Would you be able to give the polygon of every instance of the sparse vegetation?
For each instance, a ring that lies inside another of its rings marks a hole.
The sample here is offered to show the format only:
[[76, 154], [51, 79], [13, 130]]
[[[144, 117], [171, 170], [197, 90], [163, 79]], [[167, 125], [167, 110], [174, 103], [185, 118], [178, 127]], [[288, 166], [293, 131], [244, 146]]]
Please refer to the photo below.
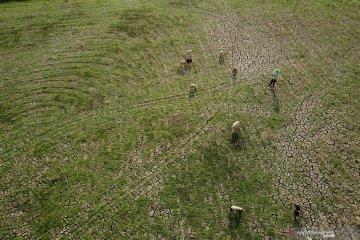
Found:
[[[335, 231], [338, 239], [350, 239], [359, 223], [360, 209], [356, 200], [359, 196], [359, 90], [359, 43], [360, 1], [298, 0], [263, 1], [241, 0], [160, 0], [156, 1], [80, 0], [29, 1], [3, 0], [0, 4], [0, 140], [0, 239], [267, 239], [287, 239], [288, 228], [294, 226], [293, 202], [301, 205], [300, 226], [324, 228]], [[194, 60], [190, 70], [183, 75], [179, 63], [188, 49], [192, 49]], [[273, 68], [280, 68], [282, 73], [273, 93], [268, 88]], [[235, 120], [241, 123], [241, 133], [236, 145], [231, 143], [231, 127]], [[231, 205], [239, 205], [245, 209], [240, 218], [233, 219], [228, 213]], [[226, 52], [223, 64], [218, 64], [221, 59], [220, 51]], [[232, 81], [234, 67], [238, 81]]]

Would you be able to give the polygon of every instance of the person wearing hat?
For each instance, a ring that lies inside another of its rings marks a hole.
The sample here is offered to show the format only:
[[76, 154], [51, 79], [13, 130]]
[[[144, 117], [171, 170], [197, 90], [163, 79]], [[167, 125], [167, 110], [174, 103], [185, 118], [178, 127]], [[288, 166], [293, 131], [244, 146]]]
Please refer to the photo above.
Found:
[[270, 87], [274, 88], [274, 86], [280, 75], [280, 71], [279, 69], [275, 69], [273, 74], [272, 75], [272, 79], [269, 85]]

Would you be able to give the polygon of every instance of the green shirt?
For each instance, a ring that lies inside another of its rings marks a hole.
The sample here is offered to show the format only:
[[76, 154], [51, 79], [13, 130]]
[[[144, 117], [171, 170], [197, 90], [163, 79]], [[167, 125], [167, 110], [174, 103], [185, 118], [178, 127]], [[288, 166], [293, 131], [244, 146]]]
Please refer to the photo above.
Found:
[[274, 72], [275, 75], [279, 76], [281, 72], [280, 71], [279, 69], [275, 69]]

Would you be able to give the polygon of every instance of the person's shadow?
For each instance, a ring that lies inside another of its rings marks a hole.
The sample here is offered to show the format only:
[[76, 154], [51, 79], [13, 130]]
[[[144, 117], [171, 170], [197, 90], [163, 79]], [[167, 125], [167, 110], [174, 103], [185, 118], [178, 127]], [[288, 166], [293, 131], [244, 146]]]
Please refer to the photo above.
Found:
[[192, 99], [196, 96], [196, 92], [194, 92], [190, 91], [188, 95], [189, 100], [190, 99]]
[[229, 225], [229, 229], [233, 231], [237, 229], [239, 226], [241, 222], [242, 217], [242, 213], [229, 213], [228, 215]]
[[280, 103], [275, 91], [274, 87], [270, 87], [271, 92], [272, 96], [273, 103], [273, 107], [276, 113], [279, 113], [280, 111]]

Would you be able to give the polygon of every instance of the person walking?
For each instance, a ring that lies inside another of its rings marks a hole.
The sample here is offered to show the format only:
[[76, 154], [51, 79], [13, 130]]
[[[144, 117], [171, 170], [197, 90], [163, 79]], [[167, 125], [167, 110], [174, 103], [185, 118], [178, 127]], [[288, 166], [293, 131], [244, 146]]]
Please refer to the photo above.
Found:
[[272, 79], [269, 85], [271, 88], [275, 88], [274, 87], [277, 79], [278, 81], [280, 74], [281, 73], [279, 69], [275, 69], [273, 74], [272, 75]]

